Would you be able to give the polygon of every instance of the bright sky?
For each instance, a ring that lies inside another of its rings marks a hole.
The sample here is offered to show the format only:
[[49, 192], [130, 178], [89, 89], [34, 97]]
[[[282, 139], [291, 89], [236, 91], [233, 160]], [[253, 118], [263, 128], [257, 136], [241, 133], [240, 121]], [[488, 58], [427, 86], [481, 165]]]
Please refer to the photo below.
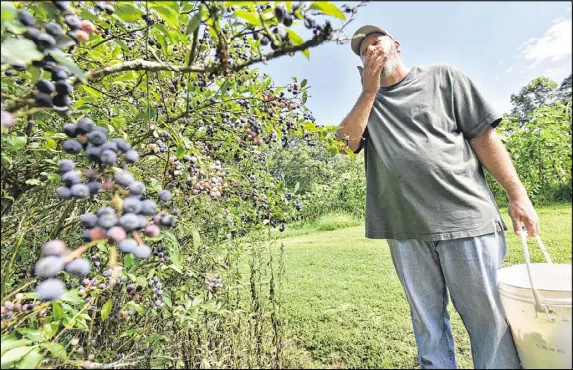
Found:
[[[544, 75], [559, 83], [571, 72], [572, 56], [572, 19], [570, 2], [503, 2], [371, 2], [360, 8], [353, 22], [343, 31], [348, 38], [362, 24], [374, 24], [386, 29], [401, 43], [403, 60], [406, 66], [445, 64], [456, 66], [473, 80], [485, 96], [501, 113], [510, 111], [510, 95], [516, 93], [532, 79]], [[291, 77], [306, 78], [310, 87], [307, 107], [311, 109], [319, 124], [338, 125], [354, 105], [361, 91], [359, 76], [356, 66], [360, 64], [360, 59], [351, 52], [349, 42], [339, 45], [333, 41], [310, 50], [310, 61], [301, 54], [270, 61], [267, 65], [259, 64], [255, 67], [273, 77], [276, 84], [292, 83]], [[298, 33], [306, 39], [308, 35], [304, 29]], [[340, 6], [345, 2], [334, 2]]]

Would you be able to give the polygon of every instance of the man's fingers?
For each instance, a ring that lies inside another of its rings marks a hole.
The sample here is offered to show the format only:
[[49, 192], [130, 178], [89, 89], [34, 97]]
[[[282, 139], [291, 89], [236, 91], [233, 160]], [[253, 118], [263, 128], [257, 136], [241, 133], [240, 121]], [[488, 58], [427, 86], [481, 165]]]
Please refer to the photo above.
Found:
[[512, 220], [514, 231], [517, 236], [520, 236], [521, 234], [521, 227], [520, 223], [517, 219], [513, 218], [512, 219]]
[[376, 58], [382, 51], [381, 49], [377, 48], [375, 49], [369, 49], [367, 52], [366, 59], [364, 67], [366, 69], [370, 68], [369, 67]]
[[357, 67], [359, 72], [361, 84], [363, 85], [363, 74], [364, 72], [363, 67], [359, 66]]
[[529, 238], [530, 237], [534, 237], [538, 234], [537, 225], [533, 220], [529, 219], [525, 221], [525, 225], [527, 229]]

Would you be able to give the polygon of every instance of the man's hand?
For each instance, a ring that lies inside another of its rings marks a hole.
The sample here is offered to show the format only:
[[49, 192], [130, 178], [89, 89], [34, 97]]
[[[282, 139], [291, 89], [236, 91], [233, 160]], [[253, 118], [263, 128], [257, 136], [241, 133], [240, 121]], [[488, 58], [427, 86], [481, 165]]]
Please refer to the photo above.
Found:
[[513, 223], [514, 232], [519, 236], [520, 235], [522, 223], [526, 226], [529, 237], [534, 237], [539, 234], [540, 228], [539, 219], [533, 206], [528, 196], [526, 195], [522, 195], [514, 199], [511, 199], [509, 204], [508, 211]]
[[364, 67], [358, 67], [361, 78], [361, 82], [363, 87], [363, 91], [372, 94], [376, 94], [380, 88], [380, 82], [381, 72], [388, 57], [383, 52], [381, 48], [374, 48], [372, 47], [367, 50]]

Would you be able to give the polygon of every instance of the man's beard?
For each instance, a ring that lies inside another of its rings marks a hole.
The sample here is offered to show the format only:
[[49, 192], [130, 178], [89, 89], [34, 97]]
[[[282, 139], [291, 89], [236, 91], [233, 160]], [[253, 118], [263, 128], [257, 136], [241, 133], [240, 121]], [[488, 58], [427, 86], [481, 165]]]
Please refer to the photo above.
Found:
[[400, 64], [400, 58], [394, 47], [391, 54], [388, 58], [381, 72], [381, 77], [384, 78], [389, 77], [396, 69]]

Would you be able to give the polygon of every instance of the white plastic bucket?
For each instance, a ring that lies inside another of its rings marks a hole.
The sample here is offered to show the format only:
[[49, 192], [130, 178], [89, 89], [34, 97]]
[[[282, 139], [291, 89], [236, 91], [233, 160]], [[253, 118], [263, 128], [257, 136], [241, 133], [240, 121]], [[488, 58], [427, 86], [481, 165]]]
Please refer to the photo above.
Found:
[[526, 264], [517, 265], [500, 269], [498, 273], [500, 295], [507, 319], [509, 323], [522, 365], [523, 369], [534, 369], [538, 368], [551, 369], [572, 369], [572, 266], [565, 264], [553, 264], [539, 236], [536, 239], [548, 263], [539, 263], [531, 264], [527, 244], [527, 232], [523, 231], [521, 237]]

